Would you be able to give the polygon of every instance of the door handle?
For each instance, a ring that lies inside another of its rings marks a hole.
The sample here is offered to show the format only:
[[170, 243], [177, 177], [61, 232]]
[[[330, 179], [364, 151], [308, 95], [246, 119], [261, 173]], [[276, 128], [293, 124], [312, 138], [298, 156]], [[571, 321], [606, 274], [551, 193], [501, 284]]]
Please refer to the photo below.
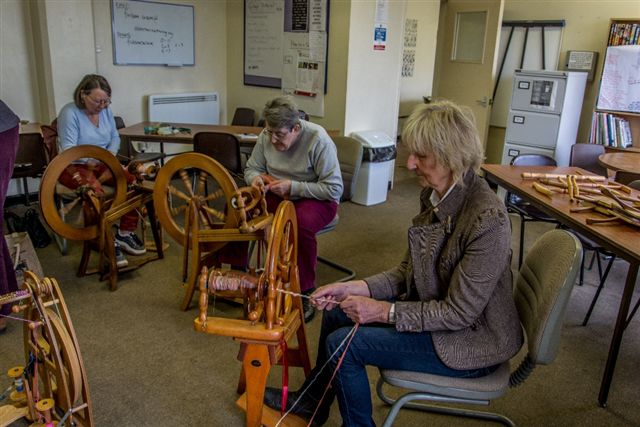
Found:
[[484, 96], [482, 99], [474, 101], [477, 103], [477, 104], [485, 108], [491, 105], [492, 105], [493, 101], [492, 99], [487, 97], [488, 96]]

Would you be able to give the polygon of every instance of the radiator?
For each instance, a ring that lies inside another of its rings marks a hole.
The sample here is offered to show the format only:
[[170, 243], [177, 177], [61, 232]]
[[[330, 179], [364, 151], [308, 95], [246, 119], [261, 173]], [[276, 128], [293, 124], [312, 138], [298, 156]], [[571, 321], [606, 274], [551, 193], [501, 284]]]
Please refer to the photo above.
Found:
[[[219, 106], [218, 95], [215, 91], [205, 93], [186, 93], [149, 95], [148, 105], [149, 121], [156, 122], [195, 124], [204, 124], [219, 125]], [[163, 152], [168, 155], [172, 155], [194, 150], [192, 144], [151, 143], [147, 142], [134, 142], [135, 149], [142, 152]]]
[[208, 124], [219, 125], [219, 106], [218, 95], [215, 91], [205, 93], [189, 93], [149, 95], [148, 105], [149, 117], [149, 121], [159, 122], [176, 123]]

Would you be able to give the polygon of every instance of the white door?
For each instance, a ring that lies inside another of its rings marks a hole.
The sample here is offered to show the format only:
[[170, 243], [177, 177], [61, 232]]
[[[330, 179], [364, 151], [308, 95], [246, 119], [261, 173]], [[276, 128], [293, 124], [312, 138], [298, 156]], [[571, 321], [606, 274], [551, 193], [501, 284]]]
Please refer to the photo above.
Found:
[[494, 83], [495, 83], [498, 56], [497, 51], [504, 4], [504, 0], [450, 0], [442, 5], [443, 11], [441, 25], [443, 30], [438, 41], [439, 59], [435, 93], [436, 97], [449, 99], [457, 103], [471, 108], [476, 120], [477, 127], [485, 147], [489, 127]]

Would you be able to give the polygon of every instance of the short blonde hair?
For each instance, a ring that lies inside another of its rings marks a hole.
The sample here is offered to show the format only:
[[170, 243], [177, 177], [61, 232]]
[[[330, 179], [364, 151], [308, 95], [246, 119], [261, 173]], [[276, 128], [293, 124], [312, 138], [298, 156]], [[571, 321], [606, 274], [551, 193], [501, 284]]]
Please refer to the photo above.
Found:
[[449, 168], [452, 172], [454, 182], [461, 183], [463, 175], [469, 170], [478, 170], [484, 158], [482, 144], [475, 125], [470, 109], [461, 107], [451, 101], [439, 100], [429, 104], [422, 104], [416, 107], [406, 121], [402, 134], [402, 139], [412, 154], [423, 156], [433, 156], [439, 165]]

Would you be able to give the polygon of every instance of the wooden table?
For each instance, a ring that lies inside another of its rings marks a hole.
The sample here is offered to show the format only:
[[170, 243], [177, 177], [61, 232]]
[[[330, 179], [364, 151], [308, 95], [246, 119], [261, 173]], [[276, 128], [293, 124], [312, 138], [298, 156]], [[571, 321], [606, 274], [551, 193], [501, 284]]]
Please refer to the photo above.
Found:
[[640, 173], [640, 153], [630, 152], [629, 153], [623, 152], [617, 152], [613, 153], [606, 153], [599, 156], [598, 159], [599, 164], [609, 169], [616, 171], [622, 171], [632, 173]]
[[[638, 273], [640, 262], [640, 229], [627, 224], [613, 225], [587, 225], [585, 219], [589, 217], [598, 217], [597, 213], [573, 213], [569, 210], [576, 204], [571, 204], [567, 195], [555, 194], [553, 198], [543, 195], [533, 189], [531, 180], [522, 180], [521, 173], [525, 171], [545, 173], [566, 174], [579, 172], [586, 175], [591, 175], [588, 171], [573, 167], [552, 167], [546, 166], [534, 167], [524, 166], [520, 167], [505, 165], [487, 165], [482, 166], [488, 180], [501, 186], [525, 199], [546, 213], [554, 217], [567, 226], [579, 232], [629, 262], [626, 279], [621, 300], [619, 305], [617, 318], [601, 383], [598, 399], [600, 405], [606, 407], [608, 395], [627, 319], [629, 309]], [[638, 196], [639, 192], [634, 190], [632, 194]]]
[[181, 123], [170, 123], [175, 128], [187, 128], [191, 131], [168, 135], [146, 134], [143, 129], [146, 127], [158, 126], [158, 122], [150, 122], [146, 121], [120, 129], [119, 132], [121, 139], [121, 143], [127, 143], [127, 141], [132, 141], [153, 142], [160, 143], [161, 152], [164, 152], [164, 143], [171, 143], [192, 144], [194, 135], [200, 132], [224, 132], [236, 135], [240, 141], [240, 146], [253, 147], [259, 134], [263, 129], [262, 127], [244, 126], [209, 125]]
[[36, 133], [41, 134], [41, 123], [35, 122], [31, 122], [24, 124], [20, 124], [19, 131], [20, 135], [25, 134], [31, 134]]

